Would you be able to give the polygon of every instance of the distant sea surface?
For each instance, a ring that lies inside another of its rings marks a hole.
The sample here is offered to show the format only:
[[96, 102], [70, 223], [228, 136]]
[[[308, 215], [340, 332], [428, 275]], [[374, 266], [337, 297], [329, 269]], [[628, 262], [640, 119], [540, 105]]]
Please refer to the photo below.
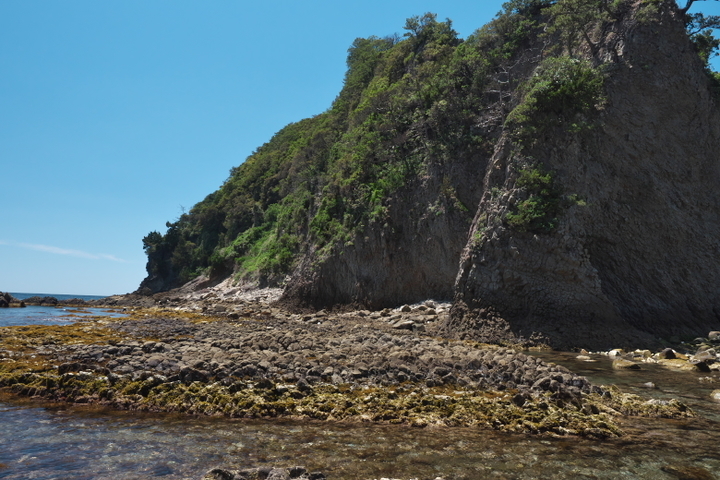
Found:
[[11, 295], [20, 300], [26, 299], [34, 296], [45, 297], [49, 296], [54, 297], [59, 300], [80, 299], [88, 301], [91, 300], [95, 300], [105, 298], [105, 296], [89, 295], [58, 294], [36, 293], [21, 293], [9, 292]]
[[[80, 317], [97, 315], [110, 316], [124, 316], [119, 312], [100, 308], [36, 306], [28, 306], [24, 308], [0, 308], [0, 327], [7, 326], [32, 325], [59, 325], [73, 323]], [[12, 296], [21, 300], [36, 296], [44, 297], [49, 296], [62, 300], [75, 299], [90, 300], [101, 299], [106, 297], [91, 295], [49, 294], [39, 293], [19, 293], [9, 292]]]

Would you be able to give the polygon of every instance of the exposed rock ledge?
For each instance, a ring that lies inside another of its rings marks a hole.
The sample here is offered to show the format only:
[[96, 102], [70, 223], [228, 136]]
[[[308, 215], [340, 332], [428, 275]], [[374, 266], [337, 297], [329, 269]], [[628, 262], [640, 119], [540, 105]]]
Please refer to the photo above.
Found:
[[14, 297], [8, 293], [0, 292], [0, 308], [17, 307], [24, 307], [26, 306], [25, 302]]

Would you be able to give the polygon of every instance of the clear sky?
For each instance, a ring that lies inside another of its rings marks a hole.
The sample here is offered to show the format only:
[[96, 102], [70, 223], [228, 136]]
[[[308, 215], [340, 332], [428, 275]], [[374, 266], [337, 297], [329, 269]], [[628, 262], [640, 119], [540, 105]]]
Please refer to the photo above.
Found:
[[[286, 124], [325, 111], [341, 89], [347, 50], [355, 38], [401, 33], [406, 18], [434, 11], [440, 20], [450, 17], [456, 30], [465, 38], [499, 12], [503, 0], [333, 0], [197, 1], [175, 0], [72, 1], [2, 0], [0, 10], [0, 291], [67, 294], [106, 295], [134, 291], [146, 274], [142, 238], [153, 229], [165, 233], [165, 221], [172, 221], [222, 184], [231, 170]], [[718, 14], [715, 2], [703, 2], [692, 9]]]

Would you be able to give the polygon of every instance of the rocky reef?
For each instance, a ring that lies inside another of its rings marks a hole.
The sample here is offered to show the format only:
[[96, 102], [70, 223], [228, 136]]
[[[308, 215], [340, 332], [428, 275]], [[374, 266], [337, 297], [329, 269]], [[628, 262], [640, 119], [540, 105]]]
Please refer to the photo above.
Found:
[[331, 315], [296, 315], [268, 309], [262, 317], [223, 318], [158, 309], [137, 311], [129, 319], [105, 318], [85, 319], [72, 325], [5, 327], [0, 342], [0, 386], [18, 394], [74, 403], [107, 405], [118, 409], [243, 417], [287, 417], [350, 422], [375, 422], [416, 426], [472, 426], [506, 431], [551, 435], [577, 435], [604, 438], [622, 435], [613, 419], [623, 414], [674, 417], [693, 416], [692, 411], [679, 402], [654, 402], [595, 385], [564, 368], [512, 349], [469, 342], [437, 339], [417, 330], [398, 329], [378, 315], [363, 311]]
[[240, 468], [236, 469], [230, 468], [216, 468], [209, 471], [201, 480], [291, 480], [295, 479], [300, 480], [325, 480], [326, 476], [320, 472], [309, 472], [303, 467], [296, 466], [287, 468], [276, 468], [268, 467]]

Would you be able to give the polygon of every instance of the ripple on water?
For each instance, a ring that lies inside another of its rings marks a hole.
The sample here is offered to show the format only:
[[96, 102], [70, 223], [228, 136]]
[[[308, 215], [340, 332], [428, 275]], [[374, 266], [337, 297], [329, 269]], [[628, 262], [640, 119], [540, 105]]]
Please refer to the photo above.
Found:
[[[625, 419], [620, 422], [627, 435], [617, 440], [597, 441], [574, 438], [530, 437], [464, 428], [417, 429], [399, 426], [280, 420], [236, 420], [79, 409], [47, 404], [42, 407], [25, 399], [0, 397], [0, 479], [123, 479], [154, 478], [171, 479], [200, 478], [208, 469], [221, 465], [257, 466], [262, 465], [301, 465], [327, 473], [329, 479], [419, 478], [474, 479], [482, 478], [635, 479], [717, 478], [711, 472], [720, 472], [720, 405], [709, 401], [709, 392], [720, 384], [720, 378], [710, 383], [689, 372], [672, 372], [650, 365], [633, 372], [613, 371], [608, 358], [598, 357], [594, 363], [578, 362], [573, 354], [544, 354], [543, 359], [561, 364], [597, 383], [616, 383], [625, 391], [661, 399], [679, 397], [706, 418], [687, 420]], [[649, 390], [641, 385], [652, 381], [658, 388]]]
[[0, 308], [0, 327], [7, 326], [38, 325], [61, 325], [75, 322], [78, 318], [101, 315], [111, 317], [122, 317], [127, 315], [119, 311], [98, 308], [80, 307], [77, 308], [65, 307], [29, 306], [24, 308]]
[[678, 468], [699, 468], [709, 472], [720, 471], [717, 425], [709, 421], [699, 426], [689, 422], [654, 420], [624, 424], [630, 435], [622, 439], [602, 442], [573, 438], [556, 439], [513, 435], [470, 429], [415, 429], [407, 427], [280, 420], [271, 421], [192, 418], [168, 415], [155, 416], [113, 412], [30, 407], [25, 404], [6, 403], [0, 404], [0, 465], [0, 479], [73, 479], [200, 478], [204, 472], [217, 465], [303, 465], [312, 470], [322, 470], [332, 479], [367, 479], [385, 476], [431, 478], [441, 474], [448, 479], [505, 478], [610, 479], [623, 478], [674, 479]]

